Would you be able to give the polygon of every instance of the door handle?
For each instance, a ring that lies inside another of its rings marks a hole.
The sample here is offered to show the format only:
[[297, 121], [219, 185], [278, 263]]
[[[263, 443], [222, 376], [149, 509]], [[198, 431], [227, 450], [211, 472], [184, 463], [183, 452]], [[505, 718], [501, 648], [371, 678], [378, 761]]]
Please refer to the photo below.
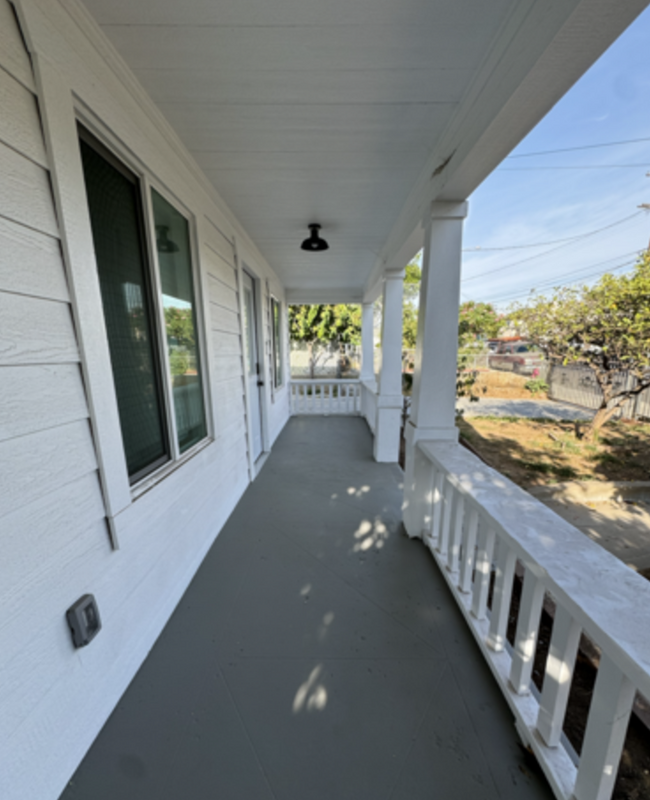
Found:
[[259, 380], [257, 381], [257, 385], [258, 387], [262, 387], [264, 386], [264, 382]]

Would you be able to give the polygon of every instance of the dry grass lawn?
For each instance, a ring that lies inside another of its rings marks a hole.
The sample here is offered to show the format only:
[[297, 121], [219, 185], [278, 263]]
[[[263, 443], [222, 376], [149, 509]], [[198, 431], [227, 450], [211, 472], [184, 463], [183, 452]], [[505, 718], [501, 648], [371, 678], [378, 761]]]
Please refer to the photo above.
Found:
[[[524, 376], [505, 371], [489, 370], [478, 371], [477, 379], [474, 389], [480, 397], [510, 399], [532, 399], [533, 395], [530, 391], [524, 388], [526, 383], [530, 380], [530, 376]], [[546, 399], [546, 393], [537, 394], [537, 399]]]
[[547, 485], [570, 480], [629, 481], [650, 480], [650, 424], [617, 421], [607, 424], [594, 441], [576, 439], [573, 422], [505, 417], [479, 417], [459, 422], [461, 435], [490, 465], [524, 488], [535, 485]]

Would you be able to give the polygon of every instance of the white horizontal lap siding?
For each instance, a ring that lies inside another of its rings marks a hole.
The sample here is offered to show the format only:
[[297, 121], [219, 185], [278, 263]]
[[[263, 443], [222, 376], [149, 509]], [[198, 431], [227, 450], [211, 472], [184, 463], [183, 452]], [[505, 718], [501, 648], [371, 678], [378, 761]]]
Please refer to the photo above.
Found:
[[0, 67], [19, 81], [27, 88], [34, 91], [35, 85], [28, 53], [25, 49], [15, 15], [10, 3], [5, 0], [1, 0], [0, 5]]
[[244, 359], [235, 258], [232, 244], [209, 219], [208, 224], [203, 228], [205, 239], [202, 251], [203, 267], [207, 272], [210, 307], [210, 326], [212, 361], [212, 378], [214, 411], [219, 438], [218, 443], [222, 446], [227, 444], [226, 437], [234, 436], [240, 439], [239, 448], [247, 458], [247, 443], [245, 423], [246, 416], [243, 378], [244, 372]]
[[0, 217], [0, 287], [3, 291], [24, 294], [34, 297], [63, 301], [69, 301], [69, 294], [65, 274], [62, 266], [60, 242], [54, 238]]
[[88, 412], [79, 364], [31, 364], [23, 366], [0, 367], [0, 442], [16, 437], [86, 419]]
[[[41, 71], [38, 85], [46, 98], [61, 85], [72, 96], [168, 190], [197, 221], [197, 302], [201, 300], [205, 367], [215, 426], [215, 439], [113, 517], [120, 550], [111, 550], [85, 391], [80, 362], [87, 339], [77, 341], [81, 315], [69, 302], [89, 302], [77, 282], [86, 268], [87, 249], [70, 245], [89, 235], [84, 196], [70, 195], [80, 170], [76, 141], [53, 140], [53, 130], [62, 137], [61, 104], [53, 115], [41, 95], [36, 102], [30, 62], [8, 0], [0, 0], [0, 419], [0, 602], [7, 611], [0, 623], [0, 739], [3, 743], [0, 796], [4, 800], [55, 800], [145, 658], [205, 554], [249, 483], [242, 342], [234, 237], [245, 242], [264, 279], [277, 280], [240, 227], [127, 72], [95, 35], [83, 8], [66, 0], [21, 0], [18, 4], [25, 35]], [[89, 647], [74, 651], [64, 611], [86, 591], [96, 595], [104, 625]], [[52, 151], [62, 155], [52, 164], [43, 144], [41, 117]], [[93, 307], [82, 319], [102, 319], [98, 294]], [[70, 112], [67, 129], [72, 137], [75, 128]]]
[[[109, 542], [75, 334], [46, 155], [30, 63], [11, 8], [6, 0], [0, 0], [0, 247], [0, 604], [4, 612], [0, 621], [0, 741], [11, 742], [21, 729], [34, 736], [26, 719], [68, 669], [73, 653], [64, 612], [87, 588], [88, 567], [98, 565], [109, 554]], [[23, 794], [7, 773], [16, 751], [4, 752], [0, 796], [10, 800]]]
[[[70, 673], [54, 691], [43, 697], [31, 733], [25, 724], [14, 733], [12, 748], [15, 752], [15, 772], [31, 773], [30, 798], [54, 798], [58, 797], [51, 784], [51, 775], [59, 775], [61, 763], [81, 760], [88, 746], [79, 735], [78, 718], [86, 715], [92, 719], [104, 719], [110, 712], [114, 704], [113, 698], [98, 689], [97, 683], [110, 671], [111, 685], [124, 692], [142, 660], [142, 638], [150, 648], [182, 595], [182, 589], [192, 577], [210, 544], [205, 538], [204, 527], [219, 531], [248, 483], [248, 475], [238, 467], [229, 469], [225, 463], [217, 475], [207, 474], [202, 486], [203, 494], [197, 497], [196, 513], [180, 528], [176, 517], [176, 536], [170, 536], [166, 525], [162, 531], [169, 546], [154, 564], [124, 558], [121, 565], [124, 569], [123, 582], [133, 589], [104, 619], [104, 634], [109, 628], [115, 635], [101, 635], [70, 664]], [[214, 491], [209, 492], [216, 476], [220, 481], [219, 491], [224, 499], [223, 503], [216, 502]], [[40, 748], [41, 757], [38, 763], [38, 771], [34, 770], [33, 753], [35, 747]], [[147, 628], [142, 629], [143, 609], [152, 609], [146, 616]], [[62, 724], [62, 709], [68, 709], [68, 724]], [[78, 696], [85, 697], [83, 710], [79, 709]], [[69, 718], [69, 708], [75, 708], [74, 719]], [[172, 588], [161, 594], [160, 585]], [[124, 550], [115, 555], [121, 559]], [[153, 532], [148, 525], [145, 533]]]

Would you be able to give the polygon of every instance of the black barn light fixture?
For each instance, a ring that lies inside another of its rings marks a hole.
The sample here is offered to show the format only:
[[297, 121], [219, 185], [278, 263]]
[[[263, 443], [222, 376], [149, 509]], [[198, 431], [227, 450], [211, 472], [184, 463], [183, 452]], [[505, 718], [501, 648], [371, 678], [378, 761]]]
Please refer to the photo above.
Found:
[[306, 251], [313, 252], [325, 251], [325, 250], [329, 249], [329, 245], [325, 240], [320, 237], [318, 233], [321, 228], [320, 224], [313, 223], [308, 225], [310, 232], [310, 237], [304, 240], [301, 245], [301, 249]]

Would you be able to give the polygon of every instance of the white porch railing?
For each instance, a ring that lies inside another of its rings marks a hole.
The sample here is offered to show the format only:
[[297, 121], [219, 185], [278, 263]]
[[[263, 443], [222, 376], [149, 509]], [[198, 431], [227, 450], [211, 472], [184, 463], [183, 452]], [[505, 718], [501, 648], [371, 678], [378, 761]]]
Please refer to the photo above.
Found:
[[[607, 800], [611, 797], [636, 691], [650, 698], [650, 584], [502, 475], [488, 467], [458, 444], [421, 442], [415, 451], [413, 507], [404, 511], [418, 527], [422, 523], [423, 537], [448, 583], [490, 667], [515, 716], [521, 737], [533, 749], [558, 799]], [[562, 743], [562, 731], [580, 636], [583, 632], [601, 649], [601, 657], [578, 767]], [[542, 693], [531, 692], [531, 679], [544, 596], [548, 593], [556, 605]], [[523, 566], [524, 576], [513, 648], [505, 646], [516, 561]], [[491, 611], [487, 604], [492, 590]]]
[[361, 404], [360, 408], [361, 414], [366, 420], [372, 433], [375, 434], [377, 414], [377, 385], [375, 380], [365, 380], [361, 382], [360, 390], [361, 392]]
[[290, 380], [291, 415], [306, 414], [329, 414], [356, 415], [360, 413], [361, 406], [360, 391], [360, 382], [356, 380]]

